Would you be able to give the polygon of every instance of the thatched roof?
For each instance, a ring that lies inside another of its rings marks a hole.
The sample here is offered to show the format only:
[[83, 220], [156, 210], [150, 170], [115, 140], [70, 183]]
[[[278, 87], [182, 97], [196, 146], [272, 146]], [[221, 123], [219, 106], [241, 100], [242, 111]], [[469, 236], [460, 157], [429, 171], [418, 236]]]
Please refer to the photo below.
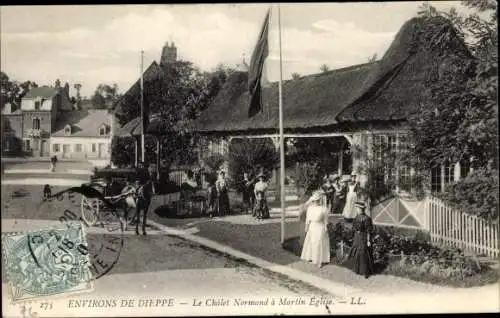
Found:
[[[335, 117], [352, 98], [357, 86], [362, 82], [373, 66], [373, 63], [369, 63], [298, 78], [300, 79], [283, 81], [283, 96], [284, 124], [285, 128], [297, 129], [331, 125], [336, 123]], [[250, 119], [248, 113], [249, 95], [247, 89], [248, 74], [244, 72], [235, 72], [228, 80], [210, 107], [200, 115], [196, 128], [201, 132], [263, 130], [276, 129], [278, 126], [279, 106], [278, 83], [272, 83], [269, 87], [263, 88], [263, 111]]]
[[[443, 72], [444, 68], [450, 69], [455, 58], [472, 61], [473, 58], [464, 43], [458, 36], [448, 20], [438, 17], [433, 19], [414, 18], [405, 23], [395, 37], [391, 45], [383, 57], [372, 70], [366, 78], [359, 90], [358, 97], [353, 101], [337, 116], [337, 120], [350, 122], [354, 121], [397, 120], [404, 120], [412, 113], [418, 110], [418, 106], [424, 101], [427, 95], [426, 91], [430, 80], [439, 80], [439, 73]], [[443, 42], [439, 46], [434, 43], [440, 37], [445, 37]]]
[[[284, 127], [288, 130], [298, 130], [327, 127], [333, 128], [342, 122], [404, 120], [416, 107], [426, 94], [426, 81], [446, 67], [450, 67], [450, 63], [446, 63], [449, 54], [466, 59], [472, 59], [464, 43], [460, 40], [447, 20], [440, 18], [431, 19], [415, 18], [405, 23], [382, 59], [378, 62], [359, 65], [308, 76], [283, 82]], [[276, 130], [278, 126], [278, 83], [273, 83], [263, 90], [263, 112], [252, 118], [248, 118], [249, 95], [247, 89], [248, 74], [239, 71], [230, 77], [210, 107], [202, 113], [197, 123], [197, 131], [202, 132], [243, 132], [247, 133], [268, 130]], [[435, 39], [428, 36], [445, 34], [448, 44], [444, 50], [435, 48], [429, 44]]]

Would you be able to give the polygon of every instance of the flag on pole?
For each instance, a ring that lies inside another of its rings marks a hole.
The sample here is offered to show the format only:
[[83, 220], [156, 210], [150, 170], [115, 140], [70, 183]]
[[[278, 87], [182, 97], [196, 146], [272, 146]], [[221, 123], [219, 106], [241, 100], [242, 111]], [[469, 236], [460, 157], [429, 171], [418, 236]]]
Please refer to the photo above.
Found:
[[252, 117], [259, 113], [262, 109], [261, 79], [265, 60], [268, 55], [268, 37], [269, 21], [270, 9], [268, 9], [260, 34], [256, 45], [253, 52], [249, 69], [248, 87], [250, 95], [249, 109], [248, 116]]

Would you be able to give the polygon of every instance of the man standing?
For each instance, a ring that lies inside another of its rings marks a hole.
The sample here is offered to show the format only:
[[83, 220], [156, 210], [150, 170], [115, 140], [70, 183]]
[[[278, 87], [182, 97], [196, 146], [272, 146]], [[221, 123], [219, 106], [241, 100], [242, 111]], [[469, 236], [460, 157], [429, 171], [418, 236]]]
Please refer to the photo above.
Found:
[[54, 155], [51, 159], [51, 171], [54, 172], [55, 172], [55, 170], [57, 162], [57, 156]]
[[254, 206], [255, 197], [254, 194], [254, 180], [250, 180], [249, 174], [246, 171], [243, 175], [242, 188], [243, 201], [244, 207], [246, 210], [247, 214], [251, 213], [252, 210]]

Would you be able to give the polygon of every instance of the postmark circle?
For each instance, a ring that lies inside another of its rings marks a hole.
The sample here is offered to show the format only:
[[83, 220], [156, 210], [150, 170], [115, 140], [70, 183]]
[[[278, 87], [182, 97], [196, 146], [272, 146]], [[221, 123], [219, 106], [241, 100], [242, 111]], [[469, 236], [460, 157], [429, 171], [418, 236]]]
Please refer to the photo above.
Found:
[[[51, 215], [55, 216], [60, 225], [68, 227], [75, 223], [81, 224], [86, 236], [86, 244], [71, 247], [79, 249], [80, 254], [88, 253], [89, 259], [88, 267], [90, 270], [93, 279], [98, 279], [111, 271], [118, 261], [124, 244], [124, 226], [120, 218], [118, 209], [105, 206], [100, 200], [93, 198], [89, 198], [77, 192], [69, 191], [45, 200], [41, 203], [41, 209], [47, 209]], [[76, 242], [62, 241], [65, 239], [61, 237], [54, 237], [51, 252], [47, 253], [53, 258], [52, 263], [66, 263], [70, 262], [71, 255], [61, 250], [60, 246], [64, 243], [71, 246]], [[84, 218], [84, 208], [91, 209], [95, 209], [96, 205], [99, 207], [96, 216], [97, 220], [90, 225]], [[81, 202], [91, 202], [95, 205], [86, 207]]]

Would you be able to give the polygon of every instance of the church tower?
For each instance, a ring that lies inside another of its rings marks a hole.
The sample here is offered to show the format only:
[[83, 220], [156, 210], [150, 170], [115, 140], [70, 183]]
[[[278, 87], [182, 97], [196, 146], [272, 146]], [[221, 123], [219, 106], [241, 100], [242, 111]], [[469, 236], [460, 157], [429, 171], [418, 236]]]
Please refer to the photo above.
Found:
[[162, 50], [161, 60], [160, 61], [160, 65], [164, 65], [175, 62], [177, 59], [177, 49], [173, 41], [172, 42], [170, 46], [168, 42], [164, 45], [164, 46]]

